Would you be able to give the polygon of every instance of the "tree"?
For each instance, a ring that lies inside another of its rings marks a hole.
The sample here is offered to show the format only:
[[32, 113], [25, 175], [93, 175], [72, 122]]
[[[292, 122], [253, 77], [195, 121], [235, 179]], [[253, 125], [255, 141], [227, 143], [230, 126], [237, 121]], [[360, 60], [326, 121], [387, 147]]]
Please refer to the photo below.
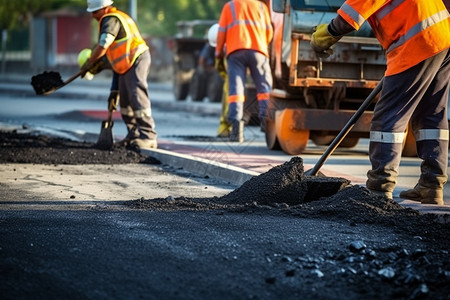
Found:
[[142, 0], [138, 2], [138, 23], [140, 28], [143, 33], [154, 36], [170, 36], [175, 34], [177, 30], [176, 25], [177, 21], [200, 19], [207, 19], [218, 20], [222, 7], [228, 0], [172, 0], [144, 1]]

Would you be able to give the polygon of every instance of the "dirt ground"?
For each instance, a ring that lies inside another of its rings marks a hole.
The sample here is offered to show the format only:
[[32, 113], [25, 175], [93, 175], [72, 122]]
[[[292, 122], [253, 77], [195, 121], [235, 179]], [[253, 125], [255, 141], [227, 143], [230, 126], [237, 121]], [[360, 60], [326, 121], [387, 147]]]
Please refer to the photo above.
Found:
[[[183, 212], [196, 213], [213, 212], [218, 216], [229, 214], [264, 218], [270, 216], [290, 218], [293, 222], [300, 220], [322, 220], [328, 228], [326, 237], [311, 236], [310, 240], [319, 241], [304, 250], [303, 255], [285, 255], [269, 258], [271, 269], [263, 274], [266, 287], [280, 286], [285, 288], [286, 294], [282, 289], [276, 294], [283, 299], [292, 298], [288, 287], [294, 277], [296, 287], [307, 286], [314, 293], [302, 298], [330, 299], [450, 299], [450, 224], [443, 224], [430, 215], [422, 215], [416, 211], [372, 194], [365, 187], [351, 185], [347, 180], [338, 178], [309, 178], [304, 176], [302, 158], [294, 157], [290, 161], [248, 181], [227, 195], [211, 198], [180, 198], [132, 199], [123, 202], [124, 207], [137, 210]], [[67, 164], [92, 164], [159, 163], [154, 159], [145, 157], [134, 151], [119, 147], [109, 150], [100, 150], [88, 143], [80, 143], [58, 138], [19, 134], [15, 132], [0, 132], [0, 163]], [[247, 292], [242, 295], [251, 295], [255, 299], [267, 299], [266, 291], [247, 286]], [[360, 240], [341, 240], [340, 236], [351, 231], [359, 231]], [[386, 234], [386, 239], [373, 239], [374, 232]], [[259, 251], [264, 253], [265, 249], [254, 249], [255, 255]], [[236, 282], [222, 283], [232, 287]], [[215, 274], [203, 273], [206, 278]], [[339, 247], [344, 242], [346, 249]]]

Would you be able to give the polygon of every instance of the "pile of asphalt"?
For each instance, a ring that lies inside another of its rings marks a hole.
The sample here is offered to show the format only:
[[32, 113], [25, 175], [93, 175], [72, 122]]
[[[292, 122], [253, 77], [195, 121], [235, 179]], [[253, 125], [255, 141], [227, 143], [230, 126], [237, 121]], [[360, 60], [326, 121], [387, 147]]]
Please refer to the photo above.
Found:
[[71, 164], [75, 165], [80, 164], [121, 164], [138, 163], [159, 164], [160, 162], [154, 158], [145, 156], [134, 150], [126, 149], [125, 147], [116, 145], [110, 150], [99, 149], [95, 144], [86, 142], [80, 142], [58, 137], [52, 137], [35, 133], [20, 133], [16, 131], [0, 131], [0, 163], [21, 163], [44, 164]]
[[63, 85], [64, 83], [61, 78], [61, 76], [58, 72], [50, 71], [45, 71], [45, 72], [33, 76], [31, 80], [31, 84], [33, 87], [37, 95], [41, 95]]

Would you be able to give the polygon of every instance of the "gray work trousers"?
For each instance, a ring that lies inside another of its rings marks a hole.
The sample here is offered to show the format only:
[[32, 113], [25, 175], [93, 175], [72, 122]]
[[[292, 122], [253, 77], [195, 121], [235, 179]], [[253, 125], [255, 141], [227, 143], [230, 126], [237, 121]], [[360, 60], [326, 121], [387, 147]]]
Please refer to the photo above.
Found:
[[147, 78], [150, 70], [151, 60], [150, 52], [146, 51], [139, 56], [131, 68], [126, 73], [118, 75], [118, 83], [120, 98], [120, 103], [122, 118], [127, 128], [128, 132], [127, 138], [131, 139], [135, 138], [150, 139], [156, 139], [157, 134], [155, 130], [155, 123], [152, 116], [150, 100], [148, 94], [148, 87]]
[[410, 120], [411, 122], [412, 130], [415, 137], [418, 155], [422, 160], [419, 184], [431, 188], [442, 188], [447, 180], [448, 148], [448, 127], [447, 106], [449, 90], [450, 66], [450, 53], [447, 49], [400, 73], [385, 78], [380, 98], [376, 105], [371, 125], [371, 137], [369, 151], [372, 168], [367, 174], [368, 178], [366, 184], [369, 189], [392, 192], [397, 182], [398, 172], [401, 157], [404, 133]]

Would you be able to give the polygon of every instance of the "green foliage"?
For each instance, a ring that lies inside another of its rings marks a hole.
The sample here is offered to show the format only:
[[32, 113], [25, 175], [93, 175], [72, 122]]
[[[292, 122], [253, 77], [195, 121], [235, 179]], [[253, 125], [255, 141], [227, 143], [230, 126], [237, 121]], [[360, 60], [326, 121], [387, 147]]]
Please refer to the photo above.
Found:
[[177, 32], [176, 22], [181, 21], [199, 19], [218, 20], [222, 7], [228, 0], [180, 0], [146, 1], [142, 0], [138, 2], [139, 11], [138, 14], [138, 24], [142, 33], [153, 36], [173, 35]]
[[[199, 19], [218, 19], [223, 5], [228, 1], [226, 0], [136, 0], [138, 9], [138, 25], [141, 31], [144, 35], [159, 36], [169, 36], [176, 34], [176, 22], [179, 21]], [[86, 0], [0, 0], [0, 29], [12, 29], [16, 27], [26, 28], [31, 20], [32, 16], [43, 12], [68, 7], [82, 10], [86, 9], [87, 5]], [[129, 4], [129, 0], [115, 0], [114, 5], [123, 11], [128, 12]]]

